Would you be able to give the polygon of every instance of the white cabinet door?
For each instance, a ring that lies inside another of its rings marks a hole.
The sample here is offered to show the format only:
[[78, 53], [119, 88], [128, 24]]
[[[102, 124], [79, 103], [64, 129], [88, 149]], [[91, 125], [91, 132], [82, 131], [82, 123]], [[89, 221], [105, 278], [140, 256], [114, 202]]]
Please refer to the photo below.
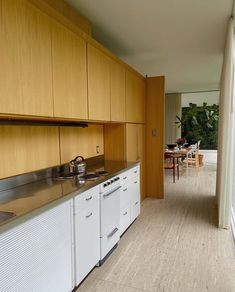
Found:
[[130, 193], [131, 201], [130, 199], [131, 209], [131, 222], [132, 222], [137, 218], [140, 213], [140, 182], [139, 177], [135, 177], [131, 179], [130, 184]]
[[126, 207], [122, 208], [120, 212], [120, 234], [123, 234], [126, 229], [128, 228], [131, 222], [130, 213], [130, 201], [129, 204], [126, 205]]
[[[100, 257], [100, 229], [99, 200], [94, 197], [99, 195], [97, 192], [96, 196], [93, 191], [92, 195], [94, 199], [94, 203], [88, 207], [82, 210], [79, 208], [79, 204], [76, 204], [75, 215], [75, 239], [76, 273], [76, 286], [80, 283], [99, 261]], [[79, 195], [78, 198], [79, 201]]]
[[0, 235], [0, 290], [6, 292], [50, 292], [54, 291], [59, 292], [71, 292], [74, 286], [73, 277], [73, 254], [72, 250], [73, 226], [73, 201], [69, 200], [49, 210], [44, 212], [5, 232]]

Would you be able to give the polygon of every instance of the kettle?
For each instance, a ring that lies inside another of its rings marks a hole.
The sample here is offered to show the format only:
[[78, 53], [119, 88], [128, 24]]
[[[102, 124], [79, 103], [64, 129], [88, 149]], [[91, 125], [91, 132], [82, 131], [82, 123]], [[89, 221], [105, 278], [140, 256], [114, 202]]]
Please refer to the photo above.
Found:
[[72, 160], [69, 163], [69, 169], [70, 173], [74, 173], [79, 174], [85, 173], [86, 169], [86, 163], [83, 157], [82, 156], [78, 156], [76, 157]]

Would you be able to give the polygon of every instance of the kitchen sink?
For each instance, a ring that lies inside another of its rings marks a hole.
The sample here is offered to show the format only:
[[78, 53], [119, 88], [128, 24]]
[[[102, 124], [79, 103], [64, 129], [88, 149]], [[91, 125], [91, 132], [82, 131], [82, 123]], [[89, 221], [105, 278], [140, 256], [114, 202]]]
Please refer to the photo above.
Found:
[[8, 220], [15, 216], [17, 216], [12, 212], [0, 211], [0, 222]]

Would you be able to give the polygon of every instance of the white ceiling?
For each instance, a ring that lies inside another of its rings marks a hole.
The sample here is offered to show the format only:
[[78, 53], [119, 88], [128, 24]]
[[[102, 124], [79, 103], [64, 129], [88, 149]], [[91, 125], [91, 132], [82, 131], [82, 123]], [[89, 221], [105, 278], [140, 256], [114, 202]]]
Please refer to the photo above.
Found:
[[93, 36], [97, 40], [127, 63], [144, 75], [153, 76], [162, 75], [166, 75], [166, 92], [176, 92], [214, 90], [219, 88], [224, 43], [225, 39], [227, 22], [232, 12], [232, 0], [117, 0], [66, 0], [93, 23]]

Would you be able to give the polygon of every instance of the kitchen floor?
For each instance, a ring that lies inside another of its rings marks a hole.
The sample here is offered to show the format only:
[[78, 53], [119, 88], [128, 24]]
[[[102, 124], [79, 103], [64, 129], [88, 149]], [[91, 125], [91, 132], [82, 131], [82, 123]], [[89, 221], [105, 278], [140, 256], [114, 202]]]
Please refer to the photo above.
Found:
[[173, 184], [171, 172], [166, 174], [165, 191], [165, 200], [146, 199], [142, 204], [142, 210], [140, 216], [122, 237], [116, 250], [102, 266], [94, 269], [77, 290], [77, 292], [133, 292], [144, 291], [167, 292], [235, 292], [235, 255], [231, 232], [227, 230], [220, 230], [216, 228], [217, 214], [214, 195], [215, 191], [216, 161], [214, 163], [211, 154], [207, 160], [205, 155], [205, 165], [201, 168], [197, 177], [195, 170], [190, 168], [181, 172], [180, 180]]

